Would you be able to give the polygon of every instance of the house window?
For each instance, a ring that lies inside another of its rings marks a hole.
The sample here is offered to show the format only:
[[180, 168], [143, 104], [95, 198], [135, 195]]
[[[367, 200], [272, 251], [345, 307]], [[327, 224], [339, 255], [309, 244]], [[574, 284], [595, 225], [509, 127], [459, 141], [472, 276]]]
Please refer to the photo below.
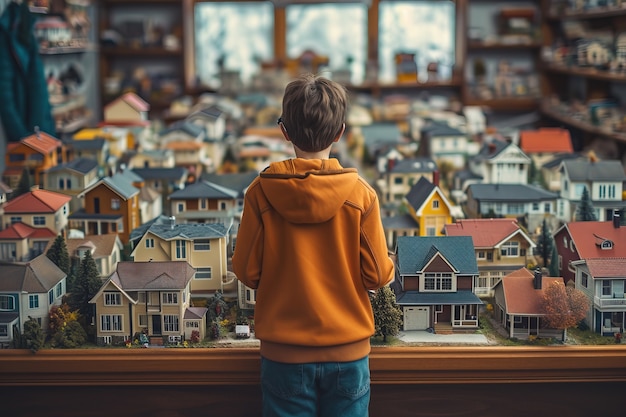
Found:
[[186, 259], [186, 242], [183, 240], [176, 240], [175, 246], [176, 254], [176, 258], [179, 259]]
[[493, 252], [490, 252], [490, 251], [486, 253], [486, 258], [488, 262], [493, 262]]
[[247, 303], [249, 303], [254, 304], [256, 301], [256, 290], [253, 290], [246, 287], [246, 299]]
[[505, 257], [517, 257], [519, 253], [519, 242], [506, 242], [501, 246], [500, 251], [501, 255]]
[[26, 159], [24, 154], [10, 154], [9, 157], [10, 161], [13, 162], [18, 162], [25, 161], [25, 159]]
[[539, 209], [539, 203], [537, 202], [533, 202], [532, 205], [532, 210], [534, 211], [538, 211]]
[[563, 243], [564, 247], [567, 247], [568, 245], [568, 241], [566, 236], [564, 236], [563, 239]]
[[121, 294], [119, 293], [105, 293], [104, 296], [104, 305], [107, 306], [118, 306], [122, 305]]
[[439, 200], [433, 200], [432, 203], [432, 208], [434, 209], [438, 209], [439, 207]]
[[14, 296], [6, 295], [0, 295], [0, 311], [13, 311], [15, 308], [15, 300]]
[[63, 190], [65, 187], [65, 182], [63, 178], [59, 178], [58, 184], [58, 188], [61, 190]]
[[210, 267], [205, 267], [201, 268], [197, 268], [195, 278], [198, 279], [211, 279], [212, 277], [212, 268]]
[[34, 241], [33, 243], [33, 247], [32, 252], [33, 250], [33, 257], [38, 256], [45, 252], [48, 242], [46, 241]]
[[403, 182], [403, 177], [398, 176], [394, 178], [394, 184], [397, 185], [402, 185], [404, 181]]
[[147, 238], [145, 241], [145, 247], [148, 248], [154, 248], [155, 244], [154, 239], [152, 238]]
[[602, 280], [602, 295], [605, 296], [610, 296], [612, 295], [611, 288], [611, 281], [609, 280]]
[[12, 224], [20, 222], [22, 222], [22, 217], [20, 216], [11, 216], [10, 219], [10, 223]]
[[562, 268], [562, 256], [560, 255], [558, 255], [558, 267], [559, 271], [562, 270], [563, 266]]
[[183, 203], [178, 203], [177, 206], [177, 213], [181, 213], [185, 211], [185, 204]]
[[163, 316], [164, 322], [164, 331], [169, 332], [178, 332], [179, 330], [179, 319], [177, 315], [165, 315]]
[[121, 199], [111, 199], [111, 209], [114, 210], [119, 210], [121, 205], [120, 200]]
[[144, 314], [140, 314], [139, 317], [139, 326], [142, 327], [147, 327], [148, 325], [148, 316]]
[[117, 232], [119, 233], [123, 233], [124, 231], [124, 225], [123, 220], [121, 220], [116, 223], [117, 225]]
[[188, 328], [195, 329], [199, 328], [199, 323], [196, 321], [188, 321], [185, 323], [185, 327]]
[[220, 202], [220, 209], [221, 211], [225, 211], [227, 209], [227, 205], [226, 202]]
[[66, 187], [67, 189], [71, 189], [72, 187], [72, 181], [71, 179], [67, 179], [66, 182]]
[[210, 244], [210, 240], [208, 239], [199, 239], [194, 241], [194, 250], [197, 251], [208, 251], [211, 249]]
[[45, 216], [33, 216], [33, 225], [36, 226], [45, 226], [46, 222]]
[[34, 309], [39, 308], [39, 295], [35, 294], [31, 294], [30, 296], [29, 294], [29, 307], [30, 309]]
[[431, 226], [430, 227], [426, 227], [426, 235], [429, 236], [436, 236], [436, 228]]
[[167, 292], [162, 294], [162, 300], [163, 304], [178, 304], [178, 293], [174, 292]]
[[202, 198], [204, 199], [200, 199], [200, 203], [199, 205], [201, 210], [207, 210], [208, 206], [208, 202], [206, 198]]
[[482, 260], [486, 259], [486, 252], [484, 251], [477, 251], [477, 258], [478, 260]]
[[453, 287], [452, 286], [452, 273], [426, 273], [424, 277], [424, 289], [427, 291], [451, 291]]
[[122, 315], [101, 315], [101, 331], [122, 331]]
[[583, 272], [581, 274], [581, 284], [584, 288], [588, 288], [588, 274], [587, 274]]
[[550, 213], [551, 211], [551, 204], [549, 203], [544, 203], [544, 213]]
[[54, 290], [52, 289], [48, 292], [49, 303], [51, 306], [54, 302]]
[[63, 287], [62, 282], [59, 282], [56, 286], [56, 297], [59, 298], [63, 293]]

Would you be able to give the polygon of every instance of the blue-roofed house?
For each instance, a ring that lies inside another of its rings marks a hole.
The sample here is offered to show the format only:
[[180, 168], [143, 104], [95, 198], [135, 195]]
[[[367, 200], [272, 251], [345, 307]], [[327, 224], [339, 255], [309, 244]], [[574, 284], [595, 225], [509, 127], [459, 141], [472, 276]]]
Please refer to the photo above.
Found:
[[397, 242], [396, 277], [391, 286], [396, 296], [396, 302], [403, 312], [403, 331], [431, 329], [439, 333], [447, 333], [478, 329], [479, 308], [483, 303], [474, 292], [474, 284], [479, 274], [472, 240], [470, 236], [443, 237], [401, 236]]
[[45, 173], [45, 189], [51, 191], [61, 193], [72, 197], [70, 204], [70, 212], [74, 212], [82, 208], [82, 200], [78, 199], [78, 195], [84, 190], [94, 184], [99, 180], [99, 167], [97, 161], [91, 158], [77, 157], [69, 162], [61, 164], [49, 169]]
[[131, 254], [135, 261], [150, 261], [154, 262], [173, 261], [186, 261], [197, 271], [191, 282], [191, 293], [193, 297], [202, 298], [209, 298], [217, 291], [222, 291], [225, 295], [236, 296], [237, 292], [237, 281], [235, 277], [227, 268], [227, 251], [229, 235], [229, 230], [221, 223], [185, 224], [177, 224], [175, 218], [171, 217], [169, 222], [163, 223], [156, 222], [151, 225], [138, 240]]

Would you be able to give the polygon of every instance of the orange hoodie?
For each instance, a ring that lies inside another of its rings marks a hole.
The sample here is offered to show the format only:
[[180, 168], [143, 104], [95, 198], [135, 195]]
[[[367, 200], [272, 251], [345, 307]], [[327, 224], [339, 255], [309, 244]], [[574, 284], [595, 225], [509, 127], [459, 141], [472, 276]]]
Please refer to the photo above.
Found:
[[261, 354], [269, 359], [281, 362], [296, 363], [356, 360], [366, 356], [370, 351], [369, 339], [374, 332], [373, 316], [368, 291], [377, 289], [389, 283], [394, 275], [393, 263], [388, 254], [376, 192], [358, 174], [356, 169], [344, 169], [336, 159], [306, 159], [296, 158], [272, 164], [255, 179], [246, 192], [244, 208], [233, 257], [233, 268], [237, 278], [250, 288], [257, 289], [255, 312], [255, 335], [261, 342]]

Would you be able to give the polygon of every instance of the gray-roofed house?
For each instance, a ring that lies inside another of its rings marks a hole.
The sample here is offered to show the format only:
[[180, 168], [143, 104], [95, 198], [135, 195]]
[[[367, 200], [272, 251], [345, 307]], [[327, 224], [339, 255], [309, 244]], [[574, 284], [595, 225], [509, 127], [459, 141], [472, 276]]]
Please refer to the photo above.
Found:
[[226, 129], [226, 125], [227, 113], [217, 105], [213, 104], [210, 104], [190, 114], [185, 120], [204, 129], [206, 141], [222, 141], [224, 137]]
[[184, 339], [185, 321], [190, 304], [191, 297], [190, 284], [197, 271], [185, 260], [180, 261], [149, 262], [127, 261], [119, 262], [116, 269], [103, 284], [99, 291], [90, 301], [96, 308], [96, 339], [99, 344], [121, 344], [132, 340], [137, 333], [145, 333], [153, 344], [178, 343]]
[[407, 141], [403, 136], [397, 124], [389, 122], [377, 122], [365, 126], [361, 126], [356, 129], [354, 134], [361, 135], [364, 148], [364, 157], [368, 158], [372, 161], [376, 161], [379, 155], [394, 147]]
[[210, 298], [216, 291], [235, 296], [237, 289], [237, 283], [233, 274], [228, 272], [227, 262], [228, 256], [227, 252], [229, 233], [228, 229], [220, 223], [184, 224], [176, 224], [175, 219], [171, 217], [169, 223], [153, 223], [138, 241], [131, 254], [135, 261], [150, 261], [157, 262], [186, 260], [197, 272], [191, 283], [191, 291], [193, 296], [199, 298]]
[[139, 189], [133, 185], [133, 180], [128, 173], [118, 173], [110, 177], [105, 177], [79, 194], [78, 197], [84, 199], [84, 208], [71, 214], [69, 218], [70, 228], [81, 230], [87, 235], [114, 233], [118, 233], [123, 244], [126, 245], [129, 241], [130, 232], [140, 225], [140, 218]]
[[170, 207], [167, 201], [169, 195], [175, 191], [185, 188], [188, 177], [188, 173], [187, 169], [183, 167], [161, 168], [144, 167], [131, 169], [134, 173], [143, 179], [145, 188], [150, 188], [158, 192], [161, 196], [161, 214], [171, 215]]
[[87, 158], [96, 160], [100, 168], [99, 173], [102, 176], [108, 169], [114, 165], [114, 161], [110, 157], [109, 142], [103, 138], [95, 138], [88, 140], [68, 140], [64, 142], [69, 154], [67, 160], [71, 160], [77, 158]]
[[549, 225], [554, 226], [551, 230], [555, 230], [557, 221], [556, 216], [557, 194], [536, 186], [525, 184], [471, 184], [467, 190], [467, 200], [465, 208], [467, 218], [495, 217], [504, 217], [522, 219], [526, 226], [527, 230], [533, 231], [542, 226], [543, 219], [547, 219]]
[[99, 173], [100, 169], [96, 160], [84, 157], [78, 157], [66, 163], [61, 164], [51, 168], [45, 172], [45, 189], [64, 194], [72, 197], [70, 204], [70, 211], [73, 212], [82, 208], [82, 201], [77, 197], [81, 192], [95, 183], [99, 180]]
[[165, 149], [139, 149], [141, 150], [128, 152], [125, 154], [128, 155], [127, 168], [170, 168], [175, 166], [175, 159], [174, 154], [171, 150]]
[[586, 160], [564, 160], [560, 166], [561, 176], [560, 198], [557, 215], [560, 220], [567, 222], [574, 220], [577, 208], [580, 203], [583, 190], [587, 188], [596, 216], [596, 220], [601, 221], [611, 220], [615, 209], [623, 213], [626, 208], [626, 203], [623, 199], [624, 184], [626, 177], [622, 163], [617, 160], [599, 160], [592, 157]]
[[560, 191], [561, 183], [561, 165], [564, 160], [584, 159], [583, 155], [579, 153], [559, 153], [554, 155], [541, 166], [536, 168], [540, 170], [541, 176], [546, 189], [550, 191], [556, 192]]
[[0, 262], [0, 346], [9, 346], [13, 340], [14, 330], [24, 333], [24, 323], [31, 317], [39, 322], [40, 326], [45, 332], [48, 327], [48, 316], [50, 308], [54, 305], [60, 305], [63, 297], [66, 293], [66, 274], [55, 265], [46, 255], [43, 254], [28, 262]]
[[255, 171], [248, 171], [248, 172], [224, 174], [203, 174], [202, 179], [207, 182], [218, 185], [237, 192], [237, 200], [235, 206], [239, 215], [243, 210], [245, 193], [252, 182], [258, 175]]
[[426, 237], [404, 236], [398, 238], [397, 253], [396, 277], [391, 286], [396, 296], [396, 302], [403, 312], [403, 331], [432, 329], [438, 333], [447, 333], [478, 328], [479, 307], [484, 303], [474, 294], [474, 283], [478, 276], [478, 269], [471, 237], [464, 236], [452, 237]]
[[439, 164], [444, 161], [449, 163], [456, 169], [460, 169], [465, 166], [467, 158], [475, 154], [478, 150], [474, 151], [474, 147], [469, 139], [467, 134], [458, 129], [451, 127], [444, 123], [431, 121], [422, 128], [421, 133], [420, 149], [419, 151], [421, 155], [431, 157]]
[[387, 166], [387, 171], [381, 174], [381, 177], [377, 184], [381, 192], [381, 203], [399, 205], [411, 188], [422, 176], [432, 183], [438, 181], [438, 168], [434, 160], [428, 157], [418, 157], [416, 158], [408, 158], [396, 161], [394, 160], [389, 160]]
[[482, 177], [483, 183], [495, 184], [498, 183], [528, 184], [528, 178], [529, 168], [531, 164], [531, 158], [524, 153], [518, 146], [513, 143], [502, 140], [494, 139], [487, 143], [485, 143], [477, 154], [468, 160], [468, 164], [471, 171], [478, 176]]
[[181, 223], [224, 223], [228, 229], [233, 227], [234, 218], [238, 213], [238, 206], [237, 201], [241, 192], [217, 184], [205, 181], [199, 181], [185, 187], [184, 189], [176, 191], [169, 196], [170, 208], [172, 215], [176, 217], [177, 221]]

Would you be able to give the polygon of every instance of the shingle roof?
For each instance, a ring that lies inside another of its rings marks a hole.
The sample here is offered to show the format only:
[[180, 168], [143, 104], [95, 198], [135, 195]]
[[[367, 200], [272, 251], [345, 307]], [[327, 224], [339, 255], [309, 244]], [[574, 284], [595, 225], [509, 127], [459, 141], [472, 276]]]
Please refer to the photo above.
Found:
[[533, 131], [524, 131], [520, 132], [520, 148], [527, 153], [555, 153], [560, 152], [573, 153], [573, 147], [569, 130], [560, 128], [541, 128]]
[[183, 319], [187, 320], [190, 319], [195, 319], [193, 320], [201, 319], [205, 316], [208, 311], [208, 308], [204, 307], [189, 307], [185, 310]]
[[45, 154], [51, 153], [61, 146], [62, 142], [58, 139], [44, 132], [39, 132], [22, 138], [20, 142], [30, 147], [40, 153]]
[[626, 180], [626, 175], [621, 162], [617, 160], [605, 160], [592, 162], [588, 160], [563, 160], [563, 166], [566, 171], [568, 176], [571, 181], [622, 181]]
[[96, 250], [91, 254], [94, 259], [98, 259], [110, 256], [113, 252], [116, 245], [122, 245], [119, 241], [119, 237], [117, 233], [108, 233], [110, 234], [94, 235], [89, 235], [84, 238], [70, 238], [66, 239], [66, 244], [69, 255], [73, 257], [76, 250], [81, 247], [92, 247]]
[[587, 259], [586, 263], [591, 275], [594, 279], [611, 278], [626, 278], [626, 256], [621, 258]]
[[159, 136], [163, 136], [173, 132], [182, 132], [194, 137], [198, 137], [202, 135], [204, 131], [202, 127], [192, 123], [186, 120], [182, 120], [175, 123], [164, 129], [159, 132]]
[[44, 253], [29, 262], [18, 262], [14, 263], [0, 262], [0, 291], [17, 291], [29, 293], [45, 293], [51, 289], [67, 276], [62, 270], [60, 270]]
[[[569, 222], [564, 226], [568, 231], [576, 247], [578, 253], [581, 259], [602, 258], [616, 257], [617, 258], [626, 257], [626, 227], [615, 228], [612, 221], [581, 221], [577, 222]], [[604, 250], [596, 244], [596, 236], [614, 242], [613, 249], [609, 250]]]
[[420, 158], [412, 158], [404, 159], [395, 163], [393, 167], [390, 172], [393, 173], [404, 173], [427, 172], [432, 172], [437, 170], [437, 166], [433, 159], [426, 157]]
[[146, 112], [150, 110], [150, 104], [144, 100], [136, 94], [132, 92], [128, 92], [123, 95], [119, 97], [107, 105], [106, 104], [106, 108], [107, 108], [121, 101], [125, 102], [137, 111], [142, 112]]
[[423, 269], [430, 260], [429, 253], [434, 250], [438, 252], [455, 268], [462, 274], [478, 274], [478, 268], [475, 255], [474, 248], [471, 237], [467, 236], [452, 236], [436, 237], [414, 236], [400, 236], [397, 240], [399, 270], [400, 274], [412, 274]]
[[465, 134], [459, 130], [449, 126], [447, 123], [433, 121], [427, 124], [421, 128], [421, 133], [430, 137], [443, 136], [465, 136]]
[[505, 299], [506, 309], [508, 314], [528, 315], [544, 315], [541, 304], [546, 288], [553, 283], [557, 283], [563, 286], [563, 279], [560, 277], [542, 277], [542, 289], [534, 289], [534, 274], [524, 267], [503, 277], [498, 285], [502, 286]]
[[447, 236], [472, 236], [474, 248], [493, 248], [504, 240], [511, 237], [514, 233], [523, 233], [516, 219], [506, 218], [497, 219], [491, 218], [485, 218], [481, 219], [459, 219], [456, 223], [443, 225]]
[[133, 168], [132, 171], [141, 178], [145, 180], [166, 180], [177, 181], [183, 178], [187, 175], [187, 169], [182, 167], [174, 167], [170, 168], [162, 167], [156, 167], [152, 168], [148, 167], [149, 168]]
[[51, 239], [55, 238], [57, 234], [48, 228], [38, 228], [30, 226], [21, 222], [17, 222], [10, 225], [0, 232], [0, 240], [20, 240], [28, 238], [40, 238], [44, 239], [47, 238]]
[[153, 224], [147, 231], [165, 240], [178, 239], [184, 239], [213, 238], [223, 237], [227, 235], [227, 230], [223, 223], [199, 223], [195, 224], [176, 224], [172, 225], [168, 224]]
[[476, 160], [488, 160], [493, 158], [498, 155], [508, 147], [511, 145], [508, 142], [495, 139], [490, 142], [483, 144], [478, 153], [474, 158]]
[[186, 261], [141, 262], [138, 261], [122, 261], [117, 264], [116, 270], [109, 278], [113, 281], [125, 291], [142, 290], [148, 289], [153, 290], [180, 290], [184, 289], [193, 277], [195, 273], [195, 269]]
[[382, 224], [385, 229], [418, 229], [419, 227], [415, 220], [412, 216], [408, 214], [404, 214], [404, 215], [385, 217], [382, 218]]
[[90, 172], [98, 167], [98, 164], [96, 160], [90, 158], [78, 157], [66, 163], [58, 165], [49, 169], [48, 172], [54, 172], [67, 170], [76, 172], [84, 175]]
[[180, 200], [204, 198], [215, 199], [221, 199], [225, 198], [229, 199], [233, 199], [237, 197], [239, 193], [235, 190], [230, 189], [222, 186], [204, 181], [199, 181], [187, 186], [184, 189], [178, 190], [170, 194], [169, 199], [172, 200]]
[[4, 212], [8, 214], [19, 213], [54, 213], [60, 209], [71, 200], [71, 196], [41, 189], [36, 189], [19, 196], [11, 200], [4, 205]]
[[436, 190], [436, 186], [424, 177], [420, 177], [420, 179], [414, 184], [406, 195], [406, 199], [414, 210], [419, 210], [426, 201], [429, 196]]
[[101, 181], [101, 183], [105, 184], [115, 192], [125, 199], [127, 200], [134, 196], [140, 191], [135, 187], [132, 184], [129, 180], [129, 178], [120, 173], [116, 173], [111, 177], [104, 177]]
[[467, 193], [472, 195], [475, 200], [484, 201], [507, 201], [528, 202], [550, 200], [558, 199], [558, 194], [547, 191], [539, 187], [523, 184], [470, 184]]

